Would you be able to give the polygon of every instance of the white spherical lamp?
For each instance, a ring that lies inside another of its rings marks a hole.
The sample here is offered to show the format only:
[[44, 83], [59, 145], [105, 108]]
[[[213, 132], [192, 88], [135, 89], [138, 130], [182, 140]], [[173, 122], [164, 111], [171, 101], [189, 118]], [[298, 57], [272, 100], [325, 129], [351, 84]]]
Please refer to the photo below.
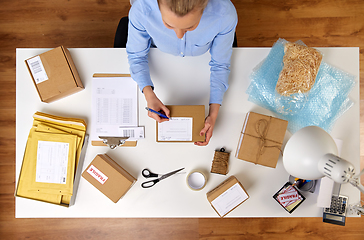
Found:
[[319, 170], [318, 165], [319, 161], [327, 154], [330, 153], [336, 155], [338, 154], [338, 150], [336, 145], [333, 139], [326, 131], [319, 127], [315, 126], [309, 126], [301, 129], [292, 135], [285, 147], [283, 154], [283, 164], [288, 173], [298, 178], [309, 180], [313, 180], [321, 178], [325, 175]]

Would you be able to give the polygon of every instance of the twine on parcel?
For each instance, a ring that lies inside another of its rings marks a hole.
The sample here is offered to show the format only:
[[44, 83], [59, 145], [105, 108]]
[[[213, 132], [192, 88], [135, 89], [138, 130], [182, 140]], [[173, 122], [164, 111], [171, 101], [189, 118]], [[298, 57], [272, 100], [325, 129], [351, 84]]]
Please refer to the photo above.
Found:
[[[256, 133], [258, 134], [258, 138], [257, 136], [250, 135], [248, 134], [246, 135], [254, 137], [260, 139], [258, 151], [256, 157], [255, 165], [256, 164], [257, 164], [259, 160], [260, 157], [264, 154], [265, 148], [269, 148], [272, 147], [277, 148], [280, 152], [282, 155], [282, 151], [280, 145], [266, 145], [266, 141], [268, 140], [278, 144], [282, 144], [278, 142], [268, 139], [266, 139], [266, 136], [268, 132], [270, 125], [272, 116], [269, 116], [269, 121], [265, 119], [261, 119], [256, 122], [255, 127]], [[260, 130], [261, 128], [261, 126], [263, 126], [262, 131]]]

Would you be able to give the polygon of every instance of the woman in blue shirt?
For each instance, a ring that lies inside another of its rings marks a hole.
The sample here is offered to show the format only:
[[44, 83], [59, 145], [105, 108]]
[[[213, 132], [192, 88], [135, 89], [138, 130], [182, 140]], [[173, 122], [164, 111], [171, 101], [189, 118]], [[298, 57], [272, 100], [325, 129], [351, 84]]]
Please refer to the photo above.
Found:
[[[163, 111], [169, 118], [169, 111], [153, 92], [154, 86], [150, 76], [148, 64], [148, 54], [151, 46], [155, 46], [162, 51], [177, 56], [194, 56], [201, 55], [210, 50], [211, 60], [209, 64], [211, 68], [210, 81], [210, 90], [209, 113], [205, 121], [205, 127], [201, 130], [200, 135], [205, 135], [205, 142], [195, 142], [196, 145], [204, 146], [209, 143], [224, 94], [228, 87], [228, 80], [231, 54], [237, 20], [237, 16], [235, 8], [229, 0], [137, 0], [132, 6], [129, 13], [128, 40], [126, 46], [130, 68], [130, 72], [132, 77], [138, 84], [146, 99], [148, 107], [157, 111]], [[156, 114], [148, 112], [148, 116], [159, 122], [165, 121], [166, 119], [161, 118]]]

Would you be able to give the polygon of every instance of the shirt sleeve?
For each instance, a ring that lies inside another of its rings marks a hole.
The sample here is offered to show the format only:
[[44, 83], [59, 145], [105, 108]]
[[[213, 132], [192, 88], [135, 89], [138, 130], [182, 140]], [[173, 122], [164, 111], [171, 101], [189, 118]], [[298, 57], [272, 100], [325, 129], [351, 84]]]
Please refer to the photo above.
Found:
[[210, 51], [211, 56], [211, 60], [209, 64], [211, 73], [210, 76], [210, 103], [216, 103], [221, 105], [223, 98], [224, 94], [228, 88], [228, 81], [230, 70], [230, 61], [232, 53], [232, 45], [234, 40], [235, 30], [237, 23], [237, 15], [234, 6], [229, 13], [225, 15], [224, 19], [221, 23], [221, 30], [216, 36], [213, 41]]
[[128, 38], [126, 47], [126, 51], [128, 56], [131, 77], [136, 81], [141, 91], [147, 86], [154, 88], [153, 83], [151, 79], [150, 74], [148, 63], [148, 55], [152, 41], [150, 35], [148, 34], [142, 21], [146, 19], [145, 13], [143, 13], [143, 10], [137, 0], [132, 6], [129, 12]]

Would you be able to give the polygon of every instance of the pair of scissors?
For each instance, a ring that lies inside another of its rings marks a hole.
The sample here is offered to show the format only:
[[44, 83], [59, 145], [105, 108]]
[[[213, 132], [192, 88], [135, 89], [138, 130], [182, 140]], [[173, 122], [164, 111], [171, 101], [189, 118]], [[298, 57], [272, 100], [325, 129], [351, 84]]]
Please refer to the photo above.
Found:
[[153, 186], [160, 181], [175, 174], [180, 171], [184, 169], [184, 168], [179, 169], [163, 175], [154, 173], [149, 170], [150, 169], [146, 169], [148, 168], [142, 170], [142, 175], [146, 178], [157, 177], [157, 179], [151, 180], [143, 183], [140, 185], [144, 188], [149, 188]]

